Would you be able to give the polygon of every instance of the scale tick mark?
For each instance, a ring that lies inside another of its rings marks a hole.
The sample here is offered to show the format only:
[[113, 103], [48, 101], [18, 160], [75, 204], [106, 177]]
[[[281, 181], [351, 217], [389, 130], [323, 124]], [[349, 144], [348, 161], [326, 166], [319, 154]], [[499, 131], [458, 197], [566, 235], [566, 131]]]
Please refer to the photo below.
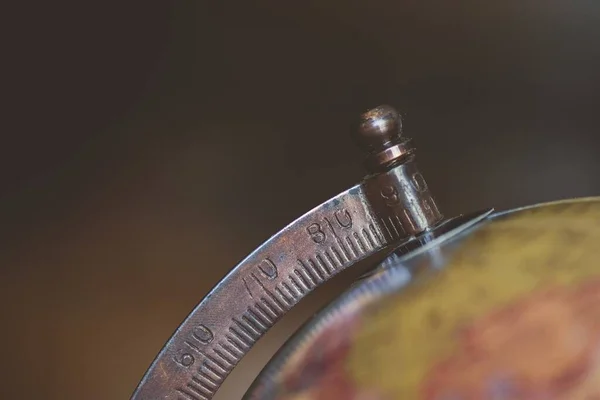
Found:
[[269, 319], [264, 317], [257, 307], [256, 311], [249, 307], [247, 311], [250, 317], [242, 316], [242, 319], [250, 323], [256, 327], [260, 330], [260, 334], [264, 333], [268, 328], [270, 326]]
[[214, 389], [206, 385], [206, 383], [195, 376], [192, 376], [192, 380], [198, 388], [200, 388], [210, 396], [210, 395], [214, 395], [215, 392]]
[[187, 390], [183, 389], [177, 389], [177, 392], [181, 395], [182, 395], [185, 400], [208, 400], [208, 398], [204, 397], [204, 399], [202, 399], [195, 394], [189, 393]]
[[274, 310], [269, 304], [265, 298], [264, 297], [260, 299], [263, 304], [261, 305], [260, 303], [256, 303], [257, 310], [259, 310], [263, 313], [261, 315], [265, 317], [265, 318], [269, 323], [270, 326], [272, 326], [277, 318], [277, 315]]
[[324, 281], [324, 277], [321, 270], [317, 267], [316, 263], [311, 259], [309, 258], [307, 261], [308, 264], [311, 268], [310, 269], [316, 277], [319, 282], [323, 282]]
[[[287, 308], [284, 305], [269, 289], [268, 290], [253, 272], [251, 275], [262, 289], [273, 301], [273, 305], [269, 304], [270, 305], [274, 308], [274, 312], [277, 318], [278, 314], [279, 316], [279, 312], [285, 312]], [[264, 302], [267, 301], [263, 298], [260, 299]], [[279, 308], [279, 310], [276, 309]]]
[[204, 379], [205, 381], [205, 385], [212, 388], [213, 391], [217, 389], [219, 387], [219, 383], [211, 377], [206, 374], [206, 373], [199, 370], [199, 372], [198, 370], [199, 376], [195, 379]]
[[314, 276], [304, 262], [299, 259], [298, 258], [298, 262], [302, 268], [301, 272], [304, 272], [304, 274], [309, 280], [312, 284], [313, 285], [310, 286], [314, 288], [317, 284], [318, 279]]
[[371, 238], [369, 231], [366, 228], [362, 230], [363, 237], [364, 237], [370, 249], [374, 249], [375, 248], [375, 244], [374, 239]]
[[212, 394], [212, 393], [193, 383], [194, 382], [190, 382], [186, 384], [187, 389], [191, 392], [199, 396], [201, 397], [199, 398], [209, 399]]
[[388, 218], [392, 227], [396, 233], [396, 236], [399, 237], [400, 237], [400, 233], [394, 222], [394, 221], [390, 215]]
[[288, 307], [285, 308], [288, 308], [292, 305], [293, 305], [293, 299], [289, 297], [278, 287], [276, 287], [275, 290], [276, 293], [287, 303]]
[[383, 245], [385, 243], [384, 241], [384, 237], [381, 231], [372, 223], [368, 225], [370, 229], [374, 238], [379, 245]]
[[329, 265], [331, 266], [332, 271], [336, 270], [337, 268], [337, 264], [330, 252], [330, 250], [326, 250], [324, 254], [325, 254], [325, 258], [329, 261]]
[[364, 244], [363, 240], [357, 232], [354, 232], [353, 235], [355, 239], [355, 240], [358, 244], [363, 255], [364, 254], [365, 254], [367, 250], [365, 243]]
[[332, 272], [332, 270], [326, 261], [324, 260], [322, 255], [318, 254], [316, 255], [316, 259], [318, 263], [318, 265], [320, 265], [325, 274], [325, 275], [330, 276]]
[[405, 230], [401, 220], [400, 221], [400, 217], [396, 214], [394, 214], [394, 216], [397, 222], [397, 227], [401, 230], [403, 235], [406, 235], [406, 230]]
[[353, 243], [351, 238], [350, 236], [346, 236], [345, 239], [348, 244], [349, 247], [352, 251], [354, 255], [354, 258], [357, 258], [359, 255], [360, 254], [357, 249], [355, 244]]
[[335, 247], [331, 247], [331, 250], [333, 254], [341, 267], [342, 265], [343, 267], [344, 263], [343, 259], [340, 253]]
[[238, 346], [236, 342], [226, 335], [226, 339], [228, 343], [221, 342], [220, 345], [228, 354], [232, 356], [235, 361], [235, 365], [243, 357], [244, 353], [243, 349], [242, 348], [238, 348]]
[[306, 291], [310, 291], [312, 287], [309, 283], [305, 276], [298, 269], [294, 269], [294, 272], [298, 277], [302, 283]]
[[282, 282], [282, 287], [284, 287], [292, 298], [294, 302], [297, 300], [298, 300], [299, 294], [290, 287], [286, 282]]
[[[305, 288], [303, 288], [293, 275], [290, 275], [290, 280], [292, 283], [292, 284], [302, 296], [305, 292]], [[294, 270], [296, 274], [298, 274], [298, 270]]]
[[250, 330], [246, 331], [246, 328], [237, 320], [233, 319], [234, 323], [236, 323], [243, 331], [239, 331], [234, 327], [230, 327], [229, 330], [242, 344], [249, 348], [256, 340], [253, 334], [252, 335]]
[[[199, 369], [199, 373], [206, 378], [208, 378], [208, 373], [202, 369], [206, 369], [209, 372], [216, 376], [217, 381], [223, 381], [224, 377], [221, 372], [220, 372], [215, 368], [211, 366], [207, 363], [208, 359], [217, 365], [213, 359], [207, 357], [207, 361], [204, 362], [203, 363]], [[226, 373], [226, 371], [223, 372]]]
[[[228, 371], [232, 368], [231, 367], [235, 365], [235, 361], [234, 361], [230, 359], [226, 356], [219, 350], [214, 348], [212, 349], [214, 353], [229, 365], [228, 367], [224, 367], [225, 370]], [[218, 343], [222, 346], [220, 347], [223, 347], [221, 343]]]

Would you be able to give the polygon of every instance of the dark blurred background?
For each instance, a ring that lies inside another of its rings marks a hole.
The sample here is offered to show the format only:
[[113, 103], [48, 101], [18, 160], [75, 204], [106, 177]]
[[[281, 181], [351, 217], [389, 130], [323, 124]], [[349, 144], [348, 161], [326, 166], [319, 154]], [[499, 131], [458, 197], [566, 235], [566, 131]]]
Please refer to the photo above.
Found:
[[[0, 287], [3, 305], [1, 398], [29, 399], [127, 399], [159, 349], [189, 311], [229, 268], [286, 223], [362, 178], [361, 155], [349, 138], [357, 114], [382, 102], [397, 106], [405, 115], [405, 132], [417, 141], [421, 169], [446, 215], [492, 206], [502, 209], [549, 200], [600, 194], [600, 4], [596, 1], [461, 1], [321, 0], [296, 2], [274, 1], [109, 3], [103, 2], [25, 6], [13, 19], [4, 56], [4, 92], [10, 103], [5, 120], [16, 124], [3, 130], [0, 163]], [[313, 309], [349, 283], [346, 277], [311, 300], [244, 361], [219, 398], [238, 399], [272, 351]]]

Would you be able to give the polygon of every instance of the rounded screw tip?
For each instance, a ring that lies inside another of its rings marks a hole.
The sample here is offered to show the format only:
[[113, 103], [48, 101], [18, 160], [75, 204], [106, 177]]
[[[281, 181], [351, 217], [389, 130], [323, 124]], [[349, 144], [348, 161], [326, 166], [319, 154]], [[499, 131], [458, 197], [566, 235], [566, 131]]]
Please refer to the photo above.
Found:
[[397, 111], [392, 107], [387, 105], [381, 105], [366, 112], [361, 115], [358, 131], [358, 138], [361, 146], [367, 150], [371, 151], [384, 148], [391, 142], [401, 136], [402, 132], [402, 122], [401, 117]]

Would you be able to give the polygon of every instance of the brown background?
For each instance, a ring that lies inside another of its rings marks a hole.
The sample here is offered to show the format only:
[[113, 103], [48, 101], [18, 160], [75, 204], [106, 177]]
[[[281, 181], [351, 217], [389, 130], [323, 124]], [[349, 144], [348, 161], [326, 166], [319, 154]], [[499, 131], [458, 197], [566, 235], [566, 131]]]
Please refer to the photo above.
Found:
[[[507, 208], [546, 200], [600, 194], [600, 115], [600, 5], [594, 1], [323, 1], [259, 1], [120, 4], [82, 2], [66, 6], [50, 3], [22, 10], [13, 17], [5, 61], [5, 94], [11, 100], [1, 148], [0, 227], [0, 287], [3, 307], [1, 397], [25, 399], [126, 399], [164, 342], [187, 313], [228, 269], [287, 222], [361, 178], [360, 154], [349, 139], [353, 120], [360, 111], [383, 102], [395, 105], [404, 112], [406, 133], [417, 140], [421, 167], [442, 209], [449, 215], [487, 206]], [[350, 281], [347, 277], [295, 313], [235, 372], [220, 399], [237, 399], [270, 353], [306, 315]]]

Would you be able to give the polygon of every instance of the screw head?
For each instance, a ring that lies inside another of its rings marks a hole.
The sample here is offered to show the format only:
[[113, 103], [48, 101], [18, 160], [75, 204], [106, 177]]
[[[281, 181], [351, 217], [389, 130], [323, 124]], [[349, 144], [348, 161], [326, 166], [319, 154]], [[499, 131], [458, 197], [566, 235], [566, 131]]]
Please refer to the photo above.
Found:
[[402, 122], [401, 117], [397, 111], [392, 107], [387, 105], [381, 105], [366, 112], [361, 115], [358, 131], [358, 139], [361, 147], [369, 152], [386, 148], [392, 142], [399, 138], [402, 133]]

